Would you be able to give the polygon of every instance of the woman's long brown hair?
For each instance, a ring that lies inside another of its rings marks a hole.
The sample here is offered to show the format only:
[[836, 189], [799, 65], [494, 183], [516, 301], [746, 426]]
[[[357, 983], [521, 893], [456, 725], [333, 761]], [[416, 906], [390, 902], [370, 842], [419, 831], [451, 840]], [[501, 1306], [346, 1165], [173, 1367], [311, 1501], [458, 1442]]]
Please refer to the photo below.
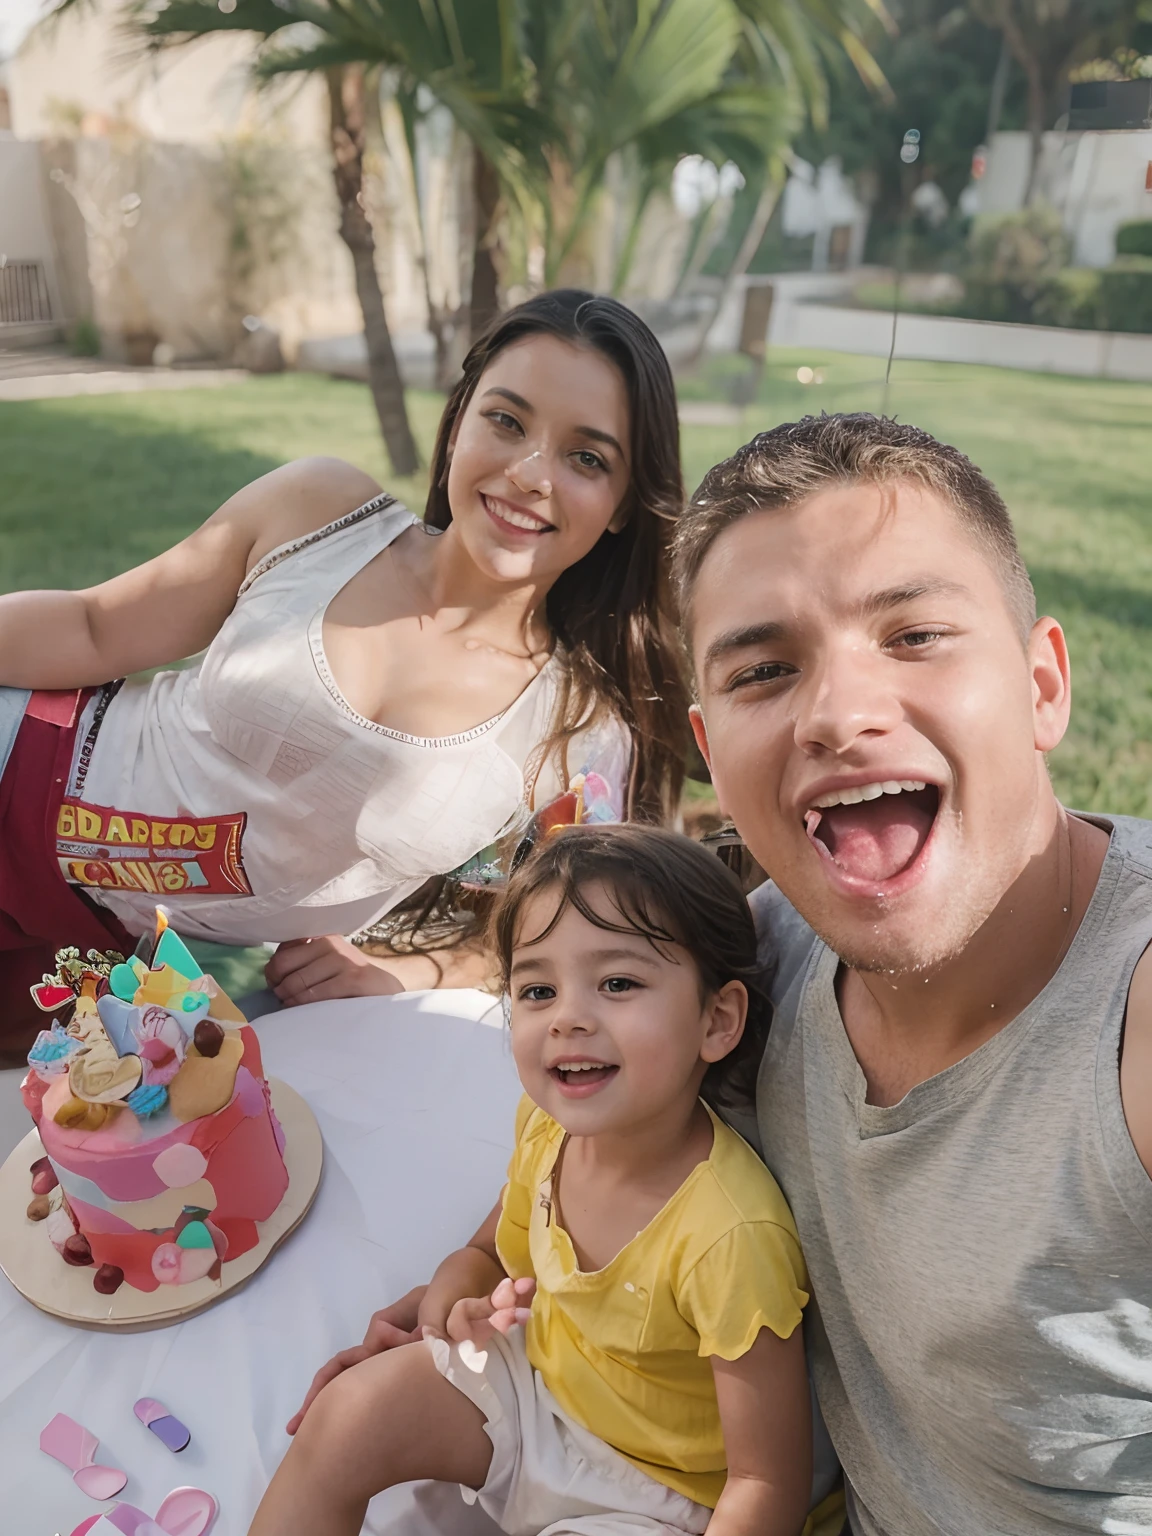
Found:
[[625, 813], [628, 819], [662, 823], [676, 815], [688, 746], [688, 705], [669, 599], [669, 546], [684, 504], [676, 395], [668, 361], [656, 337], [638, 316], [615, 300], [570, 288], [537, 295], [498, 318], [470, 349], [442, 417], [434, 451], [425, 522], [446, 529], [452, 517], [447, 488], [449, 459], [456, 425], [487, 367], [504, 348], [535, 334], [549, 335], [599, 352], [617, 368], [625, 381], [630, 405], [631, 469], [627, 522], [619, 533], [605, 532], [591, 551], [559, 577], [545, 601], [549, 626], [563, 649], [566, 671], [552, 731], [540, 760], [552, 756], [564, 778], [566, 743], [580, 731], [611, 713], [623, 721], [633, 739], [632, 761]]

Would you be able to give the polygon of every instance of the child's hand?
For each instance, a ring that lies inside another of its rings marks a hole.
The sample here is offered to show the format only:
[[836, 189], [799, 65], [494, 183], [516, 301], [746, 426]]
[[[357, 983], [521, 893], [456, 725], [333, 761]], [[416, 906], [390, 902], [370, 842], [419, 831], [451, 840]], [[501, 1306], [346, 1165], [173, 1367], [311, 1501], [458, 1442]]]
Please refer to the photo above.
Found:
[[[312, 1403], [326, 1385], [345, 1370], [378, 1353], [413, 1342], [420, 1337], [417, 1329], [407, 1330], [392, 1319], [403, 1310], [408, 1297], [393, 1308], [386, 1308], [374, 1314], [368, 1328], [362, 1345], [344, 1350], [327, 1362], [315, 1375], [302, 1405], [286, 1426], [288, 1435], [295, 1435]], [[402, 1321], [409, 1321], [411, 1317], [403, 1317]]]
[[496, 1332], [507, 1334], [513, 1326], [527, 1324], [537, 1283], [531, 1278], [512, 1279], [504, 1278], [489, 1297], [460, 1299], [453, 1307], [447, 1319], [446, 1330], [448, 1338], [457, 1343], [468, 1341], [480, 1346]]

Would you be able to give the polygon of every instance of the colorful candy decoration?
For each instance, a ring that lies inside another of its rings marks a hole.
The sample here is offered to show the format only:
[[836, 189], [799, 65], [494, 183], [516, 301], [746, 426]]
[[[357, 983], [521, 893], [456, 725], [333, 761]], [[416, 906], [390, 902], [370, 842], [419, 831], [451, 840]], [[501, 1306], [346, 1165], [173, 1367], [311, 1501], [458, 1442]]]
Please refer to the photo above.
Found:
[[152, 1083], [139, 1086], [128, 1095], [126, 1101], [127, 1107], [143, 1120], [163, 1111], [168, 1104], [168, 1090], [163, 1084]]
[[191, 1441], [191, 1433], [183, 1423], [170, 1413], [166, 1407], [155, 1399], [143, 1398], [134, 1403], [133, 1413], [172, 1453], [181, 1453]]
[[581, 770], [570, 779], [568, 790], [532, 815], [525, 812], [502, 839], [482, 850], [453, 872], [452, 878], [467, 889], [480, 890], [503, 884], [534, 844], [565, 827], [619, 822], [623, 819], [628, 758], [620, 743], [611, 739], [599, 749], [594, 749]]
[[78, 1038], [70, 1034], [58, 1021], [54, 1021], [50, 1029], [39, 1033], [29, 1054], [28, 1061], [43, 1077], [54, 1077], [67, 1071], [70, 1060], [82, 1047]]

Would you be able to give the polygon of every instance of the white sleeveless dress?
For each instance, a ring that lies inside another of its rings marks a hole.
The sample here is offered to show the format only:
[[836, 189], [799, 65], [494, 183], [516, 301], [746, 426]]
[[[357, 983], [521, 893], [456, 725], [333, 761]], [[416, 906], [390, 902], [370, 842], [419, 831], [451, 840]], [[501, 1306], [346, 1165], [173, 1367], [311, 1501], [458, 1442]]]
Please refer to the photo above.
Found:
[[[88, 721], [81, 723], [73, 781], [61, 816], [57, 848], [61, 871], [137, 933], [151, 927], [157, 901], [168, 907], [178, 930], [193, 938], [243, 944], [358, 931], [400, 902], [430, 877], [456, 869], [563, 788], [547, 765], [527, 794], [524, 773], [552, 725], [563, 664], [555, 655], [506, 712], [457, 736], [419, 739], [365, 719], [344, 699], [328, 667], [322, 626], [329, 603], [369, 561], [418, 519], [385, 494], [327, 527], [272, 551], [247, 577], [233, 610], [198, 665], [125, 684], [107, 706], [94, 743], [84, 747]], [[576, 773], [589, 750], [613, 760], [618, 781], [627, 767], [629, 744], [624, 726], [616, 723], [569, 748], [568, 765]]]

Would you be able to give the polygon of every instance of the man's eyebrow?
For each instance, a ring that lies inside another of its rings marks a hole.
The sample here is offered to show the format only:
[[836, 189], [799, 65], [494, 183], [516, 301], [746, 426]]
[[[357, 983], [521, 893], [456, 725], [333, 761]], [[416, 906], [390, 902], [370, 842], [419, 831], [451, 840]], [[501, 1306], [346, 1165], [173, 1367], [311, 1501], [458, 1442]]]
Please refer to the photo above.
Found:
[[924, 597], [971, 597], [970, 589], [962, 584], [945, 578], [932, 576], [912, 579], [870, 594], [859, 603], [857, 611], [864, 617], [874, 616]]
[[[618, 440], [611, 434], [601, 429], [585, 425], [581, 425], [574, 428], [576, 434], [613, 447], [624, 458], [624, 451]], [[534, 407], [524, 397], [502, 386], [493, 386], [486, 390], [481, 398], [486, 398], [491, 395], [497, 395], [507, 400], [523, 411], [530, 414], [534, 412]]]
[[775, 621], [765, 621], [738, 627], [724, 632], [718, 636], [708, 645], [703, 658], [704, 668], [721, 660], [733, 652], [761, 644], [777, 642], [786, 636], [787, 628], [783, 623]]

